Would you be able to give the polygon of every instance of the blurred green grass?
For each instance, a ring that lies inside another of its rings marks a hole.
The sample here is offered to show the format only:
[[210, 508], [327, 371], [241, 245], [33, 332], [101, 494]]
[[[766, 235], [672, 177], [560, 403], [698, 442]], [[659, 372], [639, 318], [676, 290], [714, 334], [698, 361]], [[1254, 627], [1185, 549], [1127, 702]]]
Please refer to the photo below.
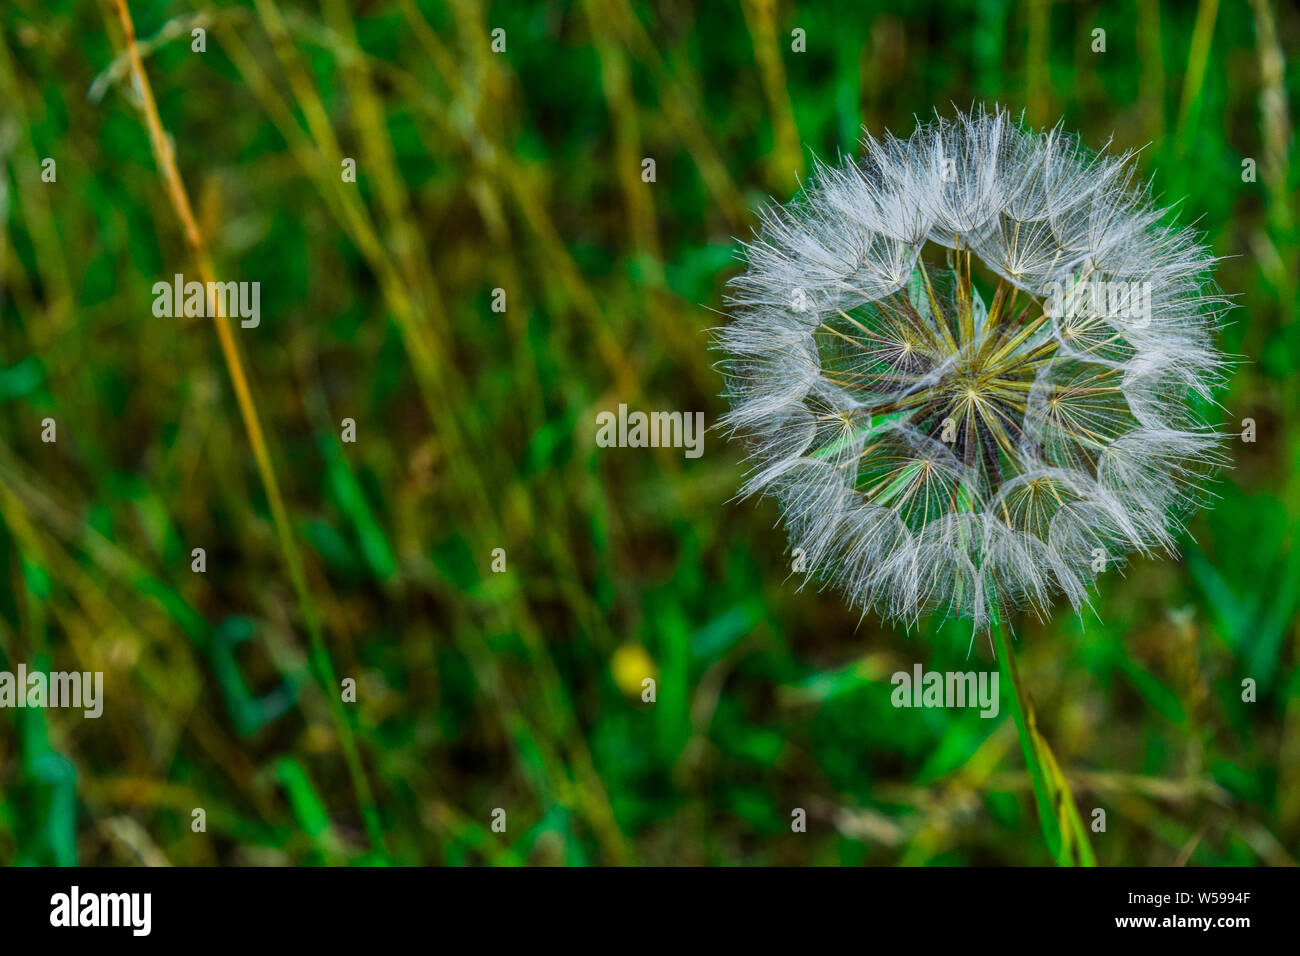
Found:
[[[1216, 509], [1196, 518], [1181, 561], [1139, 561], [1101, 583], [1098, 618], [1018, 622], [1020, 670], [1085, 819], [1105, 808], [1108, 830], [1090, 835], [1101, 864], [1292, 864], [1300, 847], [1300, 679], [1296, 678], [1300, 511], [1295, 138], [1297, 11], [1263, 0], [1245, 4], [958, 2], [946, 4], [584, 3], [130, 3], [155, 98], [219, 278], [262, 282], [260, 328], [234, 328], [306, 578], [296, 590], [211, 323], [151, 315], [153, 282], [197, 270], [155, 164], [132, 84], [110, 69], [123, 44], [113, 3], [15, 0], [6, 7], [0, 62], [0, 666], [105, 671], [105, 716], [26, 709], [0, 712], [0, 862], [24, 864], [401, 863], [1048, 863], [1009, 714], [893, 709], [888, 678], [895, 669], [992, 667], [960, 623], [934, 621], [910, 637], [848, 612], [834, 593], [797, 589], [773, 505], [734, 502], [740, 452], [710, 432], [703, 456], [594, 447], [596, 412], [617, 406], [721, 412], [706, 336], [760, 199], [791, 197], [810, 157], [854, 151], [860, 126], [904, 132], [932, 109], [995, 100], [1119, 149], [1144, 146], [1138, 165], [1224, 259], [1218, 282], [1240, 302], [1221, 344], [1244, 359], [1221, 400], [1229, 431], [1254, 418], [1259, 440], [1235, 443]], [[315, 615], [335, 674], [358, 685], [340, 726], [309, 633]], [[354, 737], [384, 837], [373, 839], [342, 748]], [[658, 679], [657, 702], [641, 703], [639, 674]], [[358, 183], [340, 181], [340, 157], [357, 159]], [[191, 548], [207, 549], [207, 573], [190, 572]], [[339, 442], [341, 419], [356, 419], [357, 443]], [[808, 810], [808, 833], [790, 832], [794, 807]], [[58, 443], [40, 441], [43, 418], [58, 420]], [[207, 52], [190, 50], [192, 26], [207, 29]], [[57, 183], [40, 181], [43, 158], [57, 159]], [[207, 833], [190, 831], [193, 808], [206, 809]], [[641, 182], [642, 158], [657, 160], [656, 182]], [[1257, 160], [1258, 181], [1242, 182], [1242, 159]], [[505, 548], [507, 572], [491, 572], [492, 549]], [[1258, 681], [1258, 701], [1241, 702], [1245, 677]], [[493, 809], [507, 810], [507, 832], [492, 832]]]

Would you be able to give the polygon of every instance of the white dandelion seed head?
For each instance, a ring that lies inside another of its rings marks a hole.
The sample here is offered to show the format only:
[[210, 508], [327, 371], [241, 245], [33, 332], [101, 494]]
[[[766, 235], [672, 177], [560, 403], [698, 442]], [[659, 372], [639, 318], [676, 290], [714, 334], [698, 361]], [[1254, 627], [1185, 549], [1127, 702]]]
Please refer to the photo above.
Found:
[[[1191, 230], [1172, 224], [1134, 173], [1130, 155], [1093, 154], [1061, 128], [1036, 132], [998, 107], [921, 124], [909, 138], [865, 136], [859, 160], [817, 165], [798, 199], [763, 211], [760, 230], [742, 253], [748, 269], [731, 282], [730, 324], [716, 331], [731, 408], [722, 423], [748, 445], [751, 467], [742, 494], [771, 494], [780, 504], [791, 541], [821, 580], [841, 589], [856, 606], [910, 626], [933, 611], [972, 619], [978, 631], [1016, 606], [1043, 616], [1062, 595], [1078, 611], [1100, 569], [1115, 567], [1130, 553], [1172, 552], [1186, 515], [1207, 503], [1206, 483], [1221, 462], [1220, 435], [1194, 411], [1222, 380], [1226, 364], [1213, 339], [1229, 303], [1212, 282], [1214, 259]], [[985, 302], [971, 268], [987, 270], [997, 287]]]

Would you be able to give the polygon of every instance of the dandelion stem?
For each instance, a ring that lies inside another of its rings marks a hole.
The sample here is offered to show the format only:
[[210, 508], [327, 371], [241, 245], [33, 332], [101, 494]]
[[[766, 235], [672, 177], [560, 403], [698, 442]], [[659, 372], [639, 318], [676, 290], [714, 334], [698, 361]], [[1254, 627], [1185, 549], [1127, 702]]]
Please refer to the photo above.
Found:
[[1007, 696], [1030, 778], [1041, 826], [1049, 852], [1060, 866], [1094, 866], [1096, 862], [1068, 783], [1046, 741], [1038, 731], [1032, 703], [1024, 689], [1008, 639], [1008, 626], [1000, 615], [992, 623], [991, 632], [1002, 678], [1009, 689]]

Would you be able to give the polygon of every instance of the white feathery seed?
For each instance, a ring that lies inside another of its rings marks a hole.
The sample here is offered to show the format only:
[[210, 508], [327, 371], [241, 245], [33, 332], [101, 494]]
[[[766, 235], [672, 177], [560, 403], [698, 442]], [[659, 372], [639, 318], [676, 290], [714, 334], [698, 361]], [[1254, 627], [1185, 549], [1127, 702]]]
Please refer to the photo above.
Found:
[[[1119, 566], [1128, 553], [1172, 552], [1186, 516], [1207, 502], [1206, 482], [1222, 463], [1218, 434], [1194, 410], [1195, 401], [1209, 402], [1227, 367], [1213, 340], [1229, 303], [1211, 280], [1215, 261], [1192, 231], [1172, 224], [1134, 173], [1130, 155], [1094, 154], [1061, 128], [1035, 132], [1002, 109], [977, 109], [920, 125], [909, 138], [865, 136], [859, 160], [819, 164], [795, 201], [763, 211], [759, 233], [742, 249], [747, 270], [731, 282], [730, 323], [716, 332], [731, 407], [722, 424], [747, 444], [751, 468], [740, 494], [774, 495], [783, 512], [791, 543], [819, 579], [842, 590], [854, 605], [910, 627], [929, 612], [969, 618], [978, 632], [1017, 607], [1044, 617], [1059, 596], [1080, 610], [1099, 569]], [[986, 270], [997, 287], [986, 304], [971, 266]]]

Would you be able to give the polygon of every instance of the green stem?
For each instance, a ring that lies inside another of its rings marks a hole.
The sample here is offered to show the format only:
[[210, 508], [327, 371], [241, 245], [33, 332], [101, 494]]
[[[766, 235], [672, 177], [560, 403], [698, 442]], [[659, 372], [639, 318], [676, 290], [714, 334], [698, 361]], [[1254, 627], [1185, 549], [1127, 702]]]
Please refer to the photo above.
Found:
[[1034, 710], [1021, 681], [1007, 635], [1007, 626], [1000, 618], [992, 624], [992, 634], [1002, 679], [1009, 688], [1006, 696], [1010, 705], [1030, 779], [1040, 823], [1049, 852], [1059, 866], [1077, 865], [1093, 866], [1096, 862], [1067, 780], [1057, 764], [1046, 741], [1037, 730]]

